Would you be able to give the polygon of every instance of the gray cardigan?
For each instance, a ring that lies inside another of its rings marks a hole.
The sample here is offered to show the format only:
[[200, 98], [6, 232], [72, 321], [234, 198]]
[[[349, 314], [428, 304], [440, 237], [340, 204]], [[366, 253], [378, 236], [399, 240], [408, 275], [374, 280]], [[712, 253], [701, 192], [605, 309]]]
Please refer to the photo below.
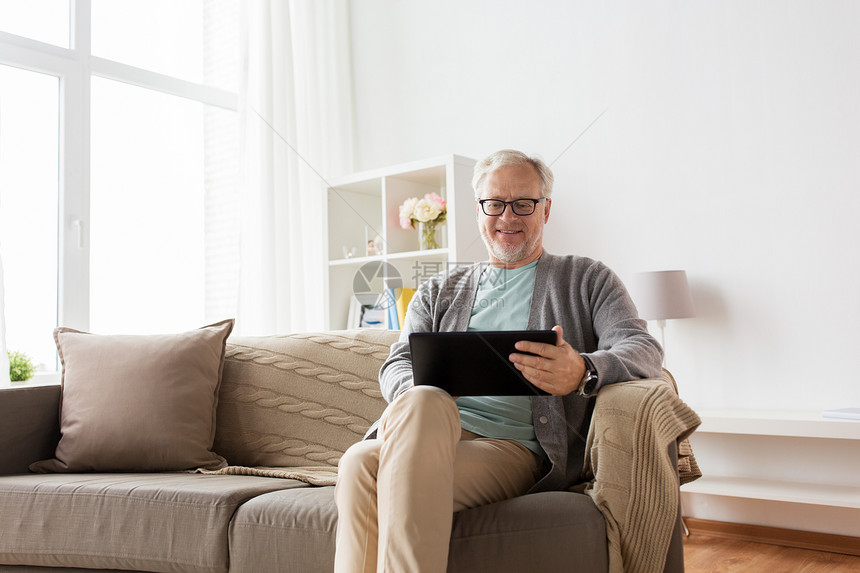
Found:
[[[602, 263], [580, 256], [555, 256], [544, 251], [537, 265], [528, 325], [528, 330], [549, 329], [557, 324], [563, 327], [565, 340], [576, 350], [589, 357], [598, 373], [598, 388], [615, 382], [657, 377], [661, 374], [662, 350], [656, 340], [648, 334], [646, 322], [639, 318], [635, 307], [620, 279]], [[389, 403], [412, 386], [411, 358], [408, 341], [408, 333], [427, 331], [466, 331], [468, 326], [480, 276], [485, 263], [457, 268], [435, 275], [420, 286], [410, 303], [399, 341], [392, 345], [391, 352], [380, 371], [380, 385], [385, 398]], [[533, 418], [537, 438], [549, 458], [548, 469], [531, 491], [565, 490], [580, 482], [584, 458], [584, 448], [595, 399], [574, 394], [563, 397], [537, 396], [531, 398]]]

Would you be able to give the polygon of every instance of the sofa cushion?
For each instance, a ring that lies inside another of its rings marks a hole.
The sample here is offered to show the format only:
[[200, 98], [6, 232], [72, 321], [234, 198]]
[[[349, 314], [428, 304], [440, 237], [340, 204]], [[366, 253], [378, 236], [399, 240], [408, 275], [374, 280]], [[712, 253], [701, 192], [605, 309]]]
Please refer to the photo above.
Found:
[[159, 572], [206, 573], [225, 572], [228, 568], [228, 525], [238, 506], [256, 496], [281, 489], [306, 488], [306, 484], [298, 481], [244, 476], [209, 476], [187, 473], [145, 473], [141, 474], [54, 474], [7, 476], [0, 477], [0, 515], [4, 516], [4, 533], [0, 538], [0, 560], [1, 564], [138, 570]]
[[333, 571], [337, 512], [333, 496], [334, 486], [312, 487], [263, 495], [248, 502], [238, 509], [230, 527], [230, 548], [231, 562], [230, 573], [278, 573], [288, 571], [300, 571], [304, 573], [329, 573]]
[[594, 572], [609, 570], [605, 524], [602, 515], [589, 497], [583, 494], [568, 492], [542, 492], [523, 496], [461, 512], [455, 515], [448, 566], [448, 572], [471, 573], [492, 573], [534, 571], [563, 571], [570, 570]]
[[196, 330], [172, 335], [118, 336], [96, 335], [65, 328], [57, 328], [54, 334], [63, 367], [60, 413], [61, 438], [53, 459], [32, 464], [31, 470], [42, 472], [117, 471], [161, 471], [182, 470], [201, 467], [211, 469], [226, 466], [224, 459], [211, 451], [215, 434], [215, 419], [218, 391], [222, 376], [226, 340], [234, 326], [232, 319]]
[[399, 333], [385, 330], [364, 330], [296, 334], [266, 337], [234, 337], [229, 340], [218, 407], [215, 450], [235, 466], [296, 467], [319, 466], [336, 467], [341, 456], [348, 447], [361, 439], [371, 424], [378, 419], [386, 405], [379, 388], [378, 371]]
[[[569, 492], [541, 492], [455, 513], [448, 569], [449, 573], [489, 573], [568, 570], [576, 563], [576, 571], [604, 571], [608, 569], [605, 526], [602, 516], [588, 496]], [[231, 573], [276, 573], [282, 571], [301, 571], [305, 573], [327, 573], [333, 570], [337, 514], [332, 487], [276, 491], [250, 500], [238, 509], [230, 528]]]

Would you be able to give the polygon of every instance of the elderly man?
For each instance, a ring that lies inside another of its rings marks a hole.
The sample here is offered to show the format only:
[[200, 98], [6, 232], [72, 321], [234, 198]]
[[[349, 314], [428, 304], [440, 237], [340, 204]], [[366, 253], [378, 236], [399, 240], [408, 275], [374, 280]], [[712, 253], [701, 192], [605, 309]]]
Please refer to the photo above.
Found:
[[[497, 152], [476, 164], [473, 179], [478, 226], [489, 253], [489, 262], [455, 269], [435, 276], [420, 286], [410, 304], [401, 336], [380, 372], [380, 385], [389, 404], [375, 430], [375, 436], [352, 446], [340, 461], [336, 498], [339, 515], [335, 567], [336, 572], [443, 572], [446, 568], [453, 512], [537, 491], [564, 490], [579, 483], [594, 395], [606, 384], [660, 375], [662, 349], [648, 333], [620, 279], [604, 264], [581, 256], [551, 256], [542, 247], [543, 230], [550, 217], [553, 174], [541, 160], [510, 149]], [[510, 359], [529, 381], [552, 396], [480, 397], [453, 398], [435, 387], [413, 387], [408, 333], [426, 331], [551, 329], [557, 333], [556, 345], [521, 341]]]

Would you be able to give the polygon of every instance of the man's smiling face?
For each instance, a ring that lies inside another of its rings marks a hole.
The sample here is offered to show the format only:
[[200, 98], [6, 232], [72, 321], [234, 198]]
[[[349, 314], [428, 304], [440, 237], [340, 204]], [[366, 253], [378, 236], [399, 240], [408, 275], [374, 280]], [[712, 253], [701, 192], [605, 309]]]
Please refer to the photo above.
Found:
[[[521, 267], [538, 259], [542, 253], [542, 238], [543, 228], [548, 219], [551, 203], [549, 199], [545, 202], [537, 204], [533, 214], [526, 216], [517, 216], [509, 204], [501, 216], [489, 216], [483, 213], [480, 204], [477, 204], [477, 219], [482, 238], [489, 252], [491, 263], [495, 266], [511, 268]], [[530, 164], [522, 165], [505, 165], [487, 174], [480, 183], [481, 199], [495, 199], [503, 201], [512, 201], [518, 199], [540, 199], [541, 195], [539, 174]]]

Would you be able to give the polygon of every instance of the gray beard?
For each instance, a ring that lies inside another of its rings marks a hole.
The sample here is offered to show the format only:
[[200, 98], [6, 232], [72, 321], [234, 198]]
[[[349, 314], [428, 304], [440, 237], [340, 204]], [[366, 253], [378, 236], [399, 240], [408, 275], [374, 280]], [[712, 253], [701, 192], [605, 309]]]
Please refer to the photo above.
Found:
[[484, 230], [482, 228], [481, 233], [481, 237], [486, 247], [493, 257], [501, 261], [508, 263], [515, 263], [525, 258], [536, 246], [541, 239], [540, 235], [536, 236], [533, 241], [527, 242], [517, 247], [512, 247], [506, 248], [489, 239]]

